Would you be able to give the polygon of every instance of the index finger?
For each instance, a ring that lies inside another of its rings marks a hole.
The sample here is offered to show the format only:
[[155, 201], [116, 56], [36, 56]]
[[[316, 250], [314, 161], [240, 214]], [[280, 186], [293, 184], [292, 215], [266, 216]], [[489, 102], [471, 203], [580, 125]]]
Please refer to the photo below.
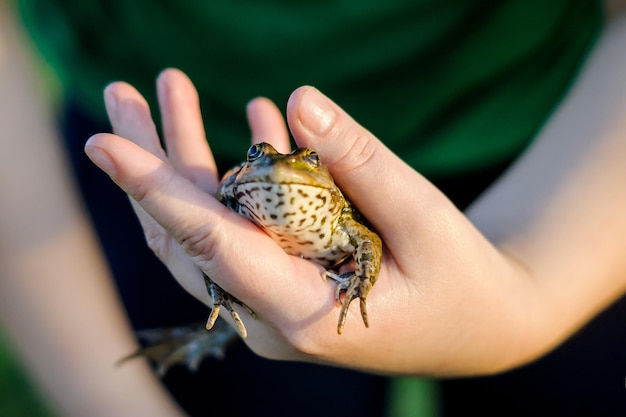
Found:
[[[271, 273], [274, 280], [285, 281], [276, 287], [288, 291], [295, 290], [292, 278], [295, 274], [293, 260], [260, 229], [222, 204], [212, 196], [200, 189], [178, 173], [170, 166], [134, 143], [112, 134], [98, 134], [88, 139], [85, 150], [91, 160], [102, 169], [157, 222], [174, 238], [201, 269], [227, 291], [247, 302], [249, 297], [258, 298], [261, 284], [258, 279], [260, 271]], [[278, 301], [265, 294], [268, 304]], [[205, 299], [204, 294], [193, 293], [199, 298]], [[281, 294], [274, 294], [278, 300], [282, 299]], [[233, 262], [233, 254], [237, 254], [237, 261]], [[247, 269], [242, 265], [244, 258]], [[259, 268], [255, 273], [250, 271]], [[191, 286], [196, 289], [201, 287]]]

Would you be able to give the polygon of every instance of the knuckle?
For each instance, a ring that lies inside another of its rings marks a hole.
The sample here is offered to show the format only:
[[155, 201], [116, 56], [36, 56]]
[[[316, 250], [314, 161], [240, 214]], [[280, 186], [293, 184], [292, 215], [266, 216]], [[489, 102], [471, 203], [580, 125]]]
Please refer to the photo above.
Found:
[[366, 131], [362, 131], [355, 134], [349, 146], [348, 146], [332, 160], [330, 162], [333, 167], [333, 171], [341, 174], [349, 172], [359, 171], [368, 165], [369, 161], [373, 159], [377, 151], [376, 141], [372, 137], [370, 133]]
[[188, 227], [172, 232], [181, 246], [186, 253], [193, 258], [204, 261], [209, 261], [215, 258], [216, 250], [215, 228], [208, 225], [199, 225], [195, 227]]
[[152, 218], [145, 213], [141, 207], [136, 204], [133, 204], [141, 225], [148, 248], [156, 255], [158, 259], [166, 264], [171, 252], [172, 239], [170, 234], [159, 224]]
[[160, 260], [165, 263], [167, 259], [170, 252], [170, 244], [171, 240], [169, 235], [163, 231], [159, 231], [152, 229], [145, 230], [144, 233], [146, 240], [147, 245], [156, 256]]
[[147, 211], [153, 205], [154, 201], [160, 194], [160, 190], [167, 189], [176, 188], [177, 173], [165, 162], [161, 160], [158, 167], [150, 173], [146, 175], [135, 177], [125, 177], [123, 188], [129, 196]]

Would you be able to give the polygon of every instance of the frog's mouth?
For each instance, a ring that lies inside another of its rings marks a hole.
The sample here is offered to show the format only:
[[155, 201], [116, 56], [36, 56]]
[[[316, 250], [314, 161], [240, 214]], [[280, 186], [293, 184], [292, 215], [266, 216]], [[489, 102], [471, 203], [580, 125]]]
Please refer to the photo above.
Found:
[[271, 185], [290, 184], [330, 189], [337, 188], [331, 177], [325, 168], [318, 171], [295, 169], [294, 166], [282, 161], [278, 161], [270, 166], [249, 167], [245, 174], [238, 178], [236, 182], [240, 184], [254, 183]]

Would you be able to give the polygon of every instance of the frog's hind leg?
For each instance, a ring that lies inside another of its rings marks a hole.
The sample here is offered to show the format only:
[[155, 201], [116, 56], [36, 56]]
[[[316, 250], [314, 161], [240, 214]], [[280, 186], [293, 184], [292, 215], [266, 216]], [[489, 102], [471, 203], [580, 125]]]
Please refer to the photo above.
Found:
[[156, 369], [159, 375], [163, 377], [172, 366], [182, 364], [192, 371], [196, 371], [205, 358], [210, 357], [222, 359], [228, 346], [237, 338], [237, 331], [223, 320], [218, 322], [212, 331], [208, 332], [203, 324], [197, 324], [181, 327], [146, 329], [137, 332], [138, 338], [144, 341], [144, 346], [119, 360], [117, 366], [135, 358], [144, 357], [153, 361], [156, 365]]
[[255, 319], [256, 315], [253, 310], [244, 303], [224, 290], [220, 287], [206, 275], [204, 275], [205, 283], [208, 291], [212, 299], [213, 307], [206, 324], [206, 329], [209, 330], [213, 327], [218, 317], [221, 306], [223, 306], [230, 312], [231, 316], [235, 322], [238, 330], [242, 338], [247, 338], [247, 332], [244, 324], [236, 310], [232, 307], [234, 303], [238, 304], [242, 307]]
[[[369, 328], [369, 323], [366, 305], [366, 297], [371, 287], [369, 280], [353, 271], [340, 274], [330, 271], [326, 271], [323, 275], [324, 278], [330, 278], [338, 283], [335, 289], [335, 297], [337, 304], [341, 306], [338, 323], [337, 333], [342, 334], [346, 319], [349, 306], [355, 298], [359, 298], [361, 315], [365, 326]], [[343, 301], [341, 298], [342, 293], [346, 293]]]
[[[323, 275], [323, 279], [330, 278], [337, 282], [335, 297], [341, 307], [337, 330], [338, 334], [342, 334], [350, 304], [355, 298], [359, 297], [361, 315], [365, 326], [369, 328], [369, 323], [366, 305], [366, 297], [377, 279], [380, 269], [382, 254], [382, 243], [378, 235], [352, 220], [346, 222], [345, 226], [350, 236], [351, 244], [355, 249], [353, 255], [356, 265], [356, 271], [339, 274], [331, 271], [326, 271]], [[341, 301], [341, 293], [345, 291], [345, 299]]]

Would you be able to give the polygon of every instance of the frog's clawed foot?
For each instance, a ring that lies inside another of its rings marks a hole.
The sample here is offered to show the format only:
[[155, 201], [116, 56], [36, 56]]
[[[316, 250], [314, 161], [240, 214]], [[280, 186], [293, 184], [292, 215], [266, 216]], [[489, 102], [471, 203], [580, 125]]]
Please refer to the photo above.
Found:
[[[370, 327], [366, 307], [366, 296], [372, 286], [367, 279], [353, 271], [340, 274], [330, 271], [325, 271], [322, 276], [325, 281], [328, 277], [336, 282], [335, 297], [337, 303], [341, 308], [338, 322], [337, 333], [342, 334], [346, 319], [349, 306], [352, 301], [356, 298], [360, 298], [360, 310], [363, 321], [366, 327]], [[341, 297], [342, 293], [346, 295], [342, 301]]]
[[212, 357], [218, 359], [223, 358], [227, 346], [237, 338], [237, 332], [221, 319], [211, 332], [207, 332], [204, 325], [200, 324], [190, 326], [141, 330], [137, 332], [138, 337], [146, 342], [147, 346], [137, 350], [118, 361], [118, 366], [132, 359], [140, 357], [148, 358], [156, 364], [158, 374], [163, 377], [171, 367], [178, 364], [182, 364], [192, 371], [197, 370], [204, 357]]
[[209, 278], [205, 276], [205, 283], [212, 298], [213, 308], [206, 325], [198, 325], [182, 327], [152, 329], [139, 331], [138, 336], [147, 342], [147, 346], [136, 351], [117, 362], [121, 364], [131, 359], [139, 357], [145, 357], [156, 363], [158, 373], [162, 376], [175, 364], [185, 364], [189, 370], [196, 370], [205, 357], [223, 358], [226, 347], [237, 338], [237, 332], [223, 320], [218, 320], [220, 307], [224, 306], [230, 313], [242, 338], [247, 337], [247, 331], [237, 311], [233, 308], [233, 304], [240, 304], [254, 319], [257, 315], [245, 304], [222, 289]]
[[212, 298], [213, 307], [206, 324], [206, 329], [208, 330], [212, 329], [218, 317], [221, 306], [223, 306], [230, 312], [231, 316], [235, 322], [238, 330], [242, 338], [247, 338], [247, 332], [244, 324], [236, 310], [233, 308], [233, 304], [238, 304], [242, 307], [255, 319], [256, 315], [253, 310], [244, 303], [224, 290], [212, 281], [206, 274], [204, 277], [207, 288]]

